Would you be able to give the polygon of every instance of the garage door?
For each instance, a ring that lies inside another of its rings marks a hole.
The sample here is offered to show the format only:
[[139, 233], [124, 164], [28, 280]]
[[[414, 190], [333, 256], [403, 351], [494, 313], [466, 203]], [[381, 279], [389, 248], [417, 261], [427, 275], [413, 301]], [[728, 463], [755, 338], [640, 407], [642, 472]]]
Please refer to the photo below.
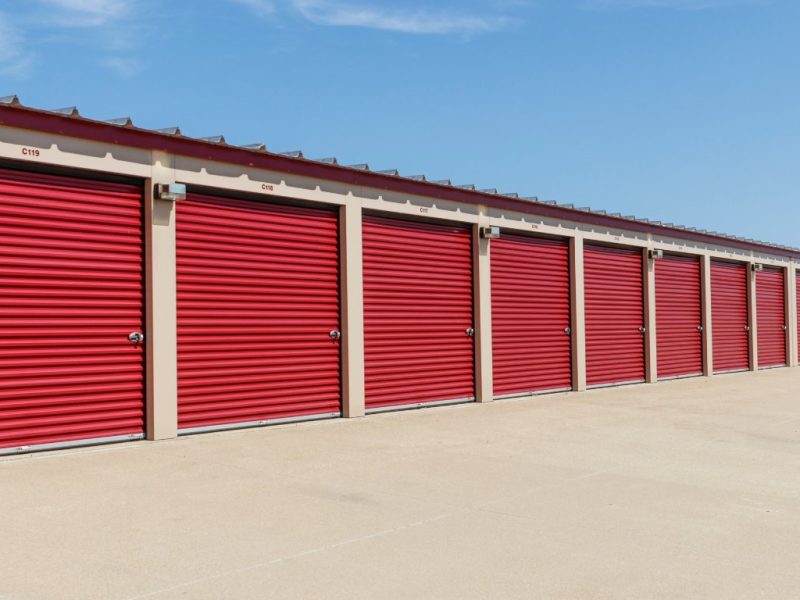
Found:
[[697, 258], [674, 255], [666, 255], [661, 259], [655, 261], [657, 366], [658, 378], [676, 377], [702, 374], [702, 320], [701, 297], [700, 264]]
[[785, 278], [783, 269], [766, 268], [756, 274], [756, 300], [757, 322], [758, 356], [759, 367], [766, 367], [785, 366], [787, 362], [786, 346], [788, 325], [785, 308]]
[[713, 362], [715, 372], [721, 372], [747, 369], [749, 365], [749, 335], [747, 289], [747, 270], [744, 264], [717, 261], [711, 261], [712, 330]]
[[0, 170], [0, 358], [0, 453], [16, 451], [19, 447], [54, 444], [71, 444], [141, 437], [143, 432], [143, 346], [129, 342], [129, 334], [143, 331], [142, 190], [136, 186]]
[[340, 410], [340, 343], [329, 335], [339, 329], [337, 214], [333, 212], [192, 194], [177, 205], [178, 401], [179, 428], [184, 432], [217, 427], [255, 425], [278, 420], [337, 415]]
[[643, 267], [642, 251], [638, 249], [626, 249], [587, 245], [585, 249], [585, 304], [587, 385], [593, 386], [644, 381], [645, 376], [644, 339]]
[[458, 227], [367, 216], [363, 223], [363, 251], [366, 408], [372, 410], [441, 402], [466, 401], [474, 399], [473, 339], [471, 231]]
[[493, 380], [495, 397], [547, 390], [571, 389], [570, 285], [568, 245], [565, 241], [543, 239], [503, 233], [502, 237], [490, 241], [491, 277]]

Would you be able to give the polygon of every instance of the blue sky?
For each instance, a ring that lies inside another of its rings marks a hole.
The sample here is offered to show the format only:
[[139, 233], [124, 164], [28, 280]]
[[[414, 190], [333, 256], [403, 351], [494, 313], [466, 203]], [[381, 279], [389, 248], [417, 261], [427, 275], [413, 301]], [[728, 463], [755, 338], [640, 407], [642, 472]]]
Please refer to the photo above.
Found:
[[336, 156], [340, 161], [467, 183], [787, 244], [800, 247], [800, 1], [787, 0], [488, 0], [383, 2], [364, 0], [0, 0], [0, 95], [17, 93], [25, 104], [48, 108], [76, 105], [86, 117], [102, 118], [129, 116], [145, 128], [179, 125], [188, 136], [224, 134], [230, 143], [265, 142], [271, 151], [302, 149], [308, 157]]

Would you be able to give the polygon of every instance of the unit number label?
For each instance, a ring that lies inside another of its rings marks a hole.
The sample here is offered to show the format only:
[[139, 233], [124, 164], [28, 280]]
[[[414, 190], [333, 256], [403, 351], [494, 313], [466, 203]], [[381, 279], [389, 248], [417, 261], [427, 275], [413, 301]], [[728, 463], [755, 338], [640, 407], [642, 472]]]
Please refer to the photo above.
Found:
[[21, 153], [23, 156], [30, 157], [39, 157], [40, 155], [40, 150], [36, 148], [31, 148], [25, 147], [21, 149]]
[[261, 190], [270, 192], [274, 191], [274, 188], [273, 184], [266, 183], [262, 183], [261, 186]]

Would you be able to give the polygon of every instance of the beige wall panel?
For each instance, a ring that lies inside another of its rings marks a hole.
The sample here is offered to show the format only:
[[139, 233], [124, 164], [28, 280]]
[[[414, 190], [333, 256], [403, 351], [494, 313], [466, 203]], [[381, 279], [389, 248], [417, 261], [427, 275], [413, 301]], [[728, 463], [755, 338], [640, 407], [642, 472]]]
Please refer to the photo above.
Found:
[[0, 126], [0, 157], [40, 165], [50, 165], [143, 178], [150, 176], [152, 163], [152, 152], [123, 146], [113, 146], [55, 135]]
[[644, 294], [645, 346], [645, 375], [647, 384], [657, 382], [657, 339], [656, 316], [655, 261], [648, 258], [648, 249], [644, 248], [642, 253], [644, 280]]
[[343, 382], [342, 415], [349, 418], [365, 416], [364, 334], [363, 269], [362, 234], [362, 207], [357, 199], [350, 197], [345, 205], [340, 208], [340, 264], [342, 331], [342, 374]]
[[788, 363], [790, 367], [798, 367], [798, 325], [797, 302], [797, 266], [793, 264], [786, 269], [786, 315], [788, 331], [787, 341]]
[[710, 255], [706, 254], [701, 256], [701, 292], [703, 333], [702, 342], [703, 364], [703, 372], [705, 376], [713, 376], [713, 329], [711, 287], [711, 259]]
[[579, 236], [569, 239], [570, 273], [571, 304], [572, 352], [572, 367], [573, 389], [577, 391], [586, 391], [586, 340], [585, 317], [584, 257], [584, 239]]
[[173, 173], [169, 166], [169, 158], [162, 156], [155, 159], [151, 178], [145, 184], [146, 269], [147, 357], [146, 430], [148, 439], [154, 440], [175, 437], [177, 433], [177, 336], [175, 202], [153, 199], [153, 188], [156, 183], [171, 183]]
[[475, 364], [476, 396], [477, 402], [488, 402], [493, 400], [492, 324], [491, 303], [491, 264], [490, 260], [491, 240], [480, 238], [480, 224], [475, 224], [472, 229], [473, 235], [473, 281], [475, 344]]
[[750, 334], [749, 341], [750, 370], [754, 371], [758, 371], [758, 331], [757, 308], [756, 274], [752, 267], [754, 263], [747, 264], [748, 278], [747, 292]]

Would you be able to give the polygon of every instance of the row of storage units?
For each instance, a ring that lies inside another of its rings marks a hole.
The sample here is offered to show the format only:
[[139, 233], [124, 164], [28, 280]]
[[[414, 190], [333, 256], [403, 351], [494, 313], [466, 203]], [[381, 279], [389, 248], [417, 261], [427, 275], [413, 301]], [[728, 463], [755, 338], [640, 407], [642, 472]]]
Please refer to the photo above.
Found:
[[[144, 430], [144, 350], [140, 334], [144, 327], [143, 197], [140, 183], [103, 181], [3, 169], [0, 173], [0, 372], [0, 452], [68, 443], [141, 438]], [[178, 429], [182, 432], [340, 415], [342, 400], [339, 229], [338, 212], [324, 208], [270, 203], [207, 193], [191, 193], [176, 205], [178, 380]], [[414, 406], [475, 400], [475, 341], [472, 233], [470, 227], [368, 213], [363, 220], [365, 391], [367, 412]], [[573, 389], [573, 292], [568, 240], [505, 232], [490, 247], [494, 395], [498, 397]], [[587, 243], [584, 250], [586, 368], [589, 387], [644, 381], [646, 366], [645, 272], [649, 262], [641, 249]], [[703, 371], [702, 275], [700, 257], [669, 253], [655, 263], [658, 377], [699, 376]], [[713, 260], [710, 273], [714, 372], [749, 369], [748, 264]], [[785, 270], [766, 268], [756, 274], [759, 367], [787, 365]]]

